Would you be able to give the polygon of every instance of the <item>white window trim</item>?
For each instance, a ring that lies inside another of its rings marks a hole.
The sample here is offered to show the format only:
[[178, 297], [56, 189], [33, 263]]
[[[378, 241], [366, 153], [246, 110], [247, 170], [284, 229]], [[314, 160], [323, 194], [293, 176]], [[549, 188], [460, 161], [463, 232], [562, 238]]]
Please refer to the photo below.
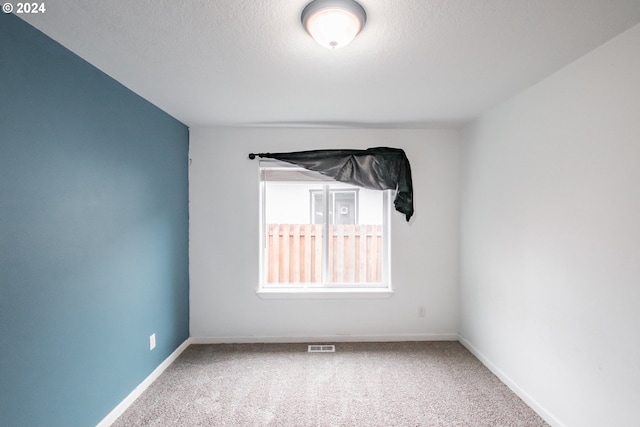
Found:
[[[291, 284], [264, 286], [265, 269], [264, 260], [265, 230], [265, 188], [260, 174], [260, 203], [259, 228], [260, 232], [259, 243], [259, 282], [256, 294], [263, 299], [373, 299], [388, 298], [394, 295], [392, 287], [390, 270], [391, 256], [391, 246], [390, 242], [391, 228], [390, 213], [391, 195], [388, 191], [384, 193], [385, 203], [383, 213], [383, 225], [385, 236], [383, 247], [383, 259], [387, 260], [382, 266], [382, 273], [383, 281], [379, 284], [354, 284], [324, 283], [319, 285], [291, 283]], [[294, 169], [302, 169], [302, 168], [283, 162], [271, 160], [260, 160], [259, 175], [263, 168]]]

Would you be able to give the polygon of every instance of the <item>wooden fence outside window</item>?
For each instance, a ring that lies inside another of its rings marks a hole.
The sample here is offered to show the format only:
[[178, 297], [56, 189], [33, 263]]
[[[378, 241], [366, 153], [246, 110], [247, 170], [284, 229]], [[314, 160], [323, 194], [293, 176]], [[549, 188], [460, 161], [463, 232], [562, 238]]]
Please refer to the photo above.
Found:
[[[322, 283], [323, 238], [322, 233], [324, 227], [320, 224], [267, 224], [266, 248], [267, 284], [292, 283]], [[328, 283], [381, 283], [382, 274], [383, 238], [381, 225], [357, 224], [330, 224], [329, 229]]]

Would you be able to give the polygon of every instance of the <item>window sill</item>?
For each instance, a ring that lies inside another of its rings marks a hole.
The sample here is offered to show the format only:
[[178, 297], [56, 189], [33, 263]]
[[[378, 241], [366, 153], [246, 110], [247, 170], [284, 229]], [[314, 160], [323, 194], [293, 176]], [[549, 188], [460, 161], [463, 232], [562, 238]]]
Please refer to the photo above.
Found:
[[346, 288], [308, 288], [304, 289], [282, 288], [276, 289], [261, 289], [256, 292], [257, 296], [263, 299], [376, 299], [389, 298], [394, 295], [394, 291], [387, 288], [364, 288], [360, 289]]

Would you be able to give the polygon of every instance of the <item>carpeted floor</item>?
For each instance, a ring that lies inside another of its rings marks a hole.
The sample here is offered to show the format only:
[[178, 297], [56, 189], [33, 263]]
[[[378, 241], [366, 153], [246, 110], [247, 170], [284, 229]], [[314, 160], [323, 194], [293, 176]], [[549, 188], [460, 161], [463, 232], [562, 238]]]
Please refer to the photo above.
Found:
[[192, 345], [169, 367], [115, 423], [112, 427], [151, 426], [449, 426], [548, 426], [545, 422], [458, 342], [404, 342], [400, 343], [336, 343], [336, 353], [307, 353], [307, 344]]

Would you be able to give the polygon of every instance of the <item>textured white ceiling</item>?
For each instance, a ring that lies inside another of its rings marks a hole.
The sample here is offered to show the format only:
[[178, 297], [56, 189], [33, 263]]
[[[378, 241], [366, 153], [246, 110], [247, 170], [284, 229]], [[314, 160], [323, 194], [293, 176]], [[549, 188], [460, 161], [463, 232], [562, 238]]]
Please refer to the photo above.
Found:
[[189, 126], [226, 125], [414, 127], [461, 124], [533, 84], [634, 25], [640, 22], [640, 0], [359, 0], [369, 16], [365, 28], [349, 47], [333, 51], [318, 46], [301, 27], [300, 15], [308, 0], [46, 0], [46, 14], [19, 16], [100, 69]]

